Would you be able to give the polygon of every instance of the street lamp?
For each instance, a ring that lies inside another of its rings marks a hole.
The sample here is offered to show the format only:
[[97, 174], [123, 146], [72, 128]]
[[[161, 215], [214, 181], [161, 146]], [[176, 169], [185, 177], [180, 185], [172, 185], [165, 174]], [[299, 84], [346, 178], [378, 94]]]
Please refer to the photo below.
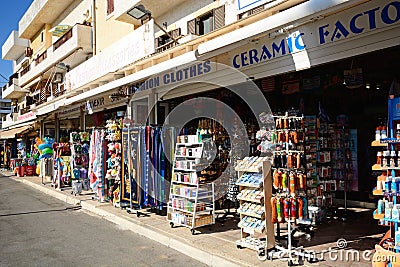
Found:
[[[142, 6], [141, 4], [134, 7], [127, 12], [127, 14], [136, 19], [141, 20], [141, 21], [143, 25], [143, 21], [147, 19], [149, 20], [152, 18], [151, 13], [150, 11], [146, 9], [143, 5]], [[154, 24], [159, 28], [170, 38], [177, 44], [179, 44], [177, 40], [168, 33], [163, 27], [158, 24], [154, 18], [153, 17]]]
[[134, 17], [134, 18], [142, 21], [146, 19], [150, 19], [151, 17], [151, 13], [148, 9], [147, 11], [144, 6], [140, 4], [136, 6], [127, 12], [130, 16]]

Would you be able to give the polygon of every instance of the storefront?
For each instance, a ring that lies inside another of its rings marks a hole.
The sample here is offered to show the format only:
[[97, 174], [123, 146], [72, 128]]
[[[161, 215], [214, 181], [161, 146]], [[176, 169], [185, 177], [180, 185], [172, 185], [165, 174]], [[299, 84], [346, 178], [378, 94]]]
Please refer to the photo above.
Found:
[[[394, 78], [399, 75], [398, 70], [400, 5], [397, 1], [370, 2], [333, 14], [321, 14], [312, 21], [295, 21], [292, 25], [250, 40], [245, 46], [237, 47], [212, 58], [207, 58], [206, 53], [201, 59], [206, 60], [201, 64], [188, 66], [150, 78], [143, 86], [143, 90], [154, 90], [156, 99], [170, 110], [183, 101], [200, 96], [213, 96], [220, 99], [212, 90], [234, 84], [238, 75], [232, 71], [227, 75], [226, 71], [208, 64], [208, 60], [220, 63], [241, 71], [261, 89], [273, 113], [283, 113], [290, 109], [300, 110], [305, 116], [313, 116], [317, 118], [326, 114], [330, 119], [326, 122], [336, 128], [344, 127], [348, 129], [354, 129], [351, 143], [353, 148], [352, 154], [351, 181], [347, 187], [348, 191], [352, 191], [348, 197], [360, 201], [370, 201], [369, 193], [375, 182], [369, 167], [376, 156], [370, 148], [370, 143], [374, 136], [375, 129], [386, 117], [388, 92]], [[342, 192], [336, 192], [337, 198], [343, 198]], [[164, 123], [159, 115], [156, 124]], [[233, 96], [228, 93], [230, 99], [225, 102], [230, 102]], [[229, 47], [223, 47], [222, 51], [227, 51]], [[242, 119], [250, 117], [241, 115]]]
[[[327, 216], [327, 211], [336, 204], [343, 205], [344, 194], [350, 200], [370, 202], [369, 195], [376, 182], [370, 167], [375, 161], [377, 151], [369, 146], [375, 138], [375, 129], [386, 122], [389, 90], [394, 78], [399, 78], [400, 46], [400, 3], [396, 1], [372, 1], [331, 14], [318, 14], [311, 20], [296, 21], [283, 27], [210, 53], [198, 52], [199, 60], [155, 75], [135, 86], [135, 94], [131, 100], [125, 90], [114, 89], [110, 93], [71, 102], [74, 106], [63, 107], [57, 114], [55, 126], [71, 147], [70, 157], [57, 167], [59, 181], [86, 180], [100, 202], [109, 201], [115, 205], [137, 211], [148, 209], [167, 212], [167, 218], [171, 225], [186, 225], [193, 231], [197, 227], [215, 223], [215, 210], [235, 208], [241, 215], [239, 226], [251, 237], [264, 226], [271, 235], [271, 224], [289, 219], [309, 225]], [[289, 206], [295, 208], [279, 219], [277, 202], [287, 211]], [[272, 158], [273, 173], [271, 178], [265, 164]], [[209, 164], [197, 175], [195, 165]], [[251, 173], [246, 181], [241, 180], [243, 173]], [[250, 190], [257, 191], [257, 195], [250, 199]], [[247, 221], [247, 217], [256, 217], [257, 221]], [[205, 164], [201, 155], [208, 155]], [[307, 208], [314, 206], [316, 214]], [[326, 213], [316, 213], [324, 208]], [[249, 198], [254, 204], [245, 203]], [[65, 162], [72, 162], [69, 168]], [[276, 195], [272, 196], [272, 186]], [[202, 188], [206, 184], [211, 187]]]

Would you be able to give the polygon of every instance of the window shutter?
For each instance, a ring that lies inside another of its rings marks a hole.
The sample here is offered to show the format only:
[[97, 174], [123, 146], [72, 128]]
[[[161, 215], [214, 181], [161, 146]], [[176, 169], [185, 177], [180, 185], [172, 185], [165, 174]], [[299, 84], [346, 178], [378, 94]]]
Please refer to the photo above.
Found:
[[264, 5], [262, 5], [260, 6], [252, 9], [247, 13], [250, 15], [252, 15], [260, 12], [264, 10]]
[[160, 42], [159, 39], [161, 38], [157, 37], [159, 38], [155, 38], [155, 48], [158, 48], [160, 46]]
[[181, 34], [181, 28], [177, 28], [177, 29], [171, 31], [170, 34], [174, 39], [177, 39]]
[[114, 12], [114, 0], [107, 0], [107, 15], [108, 15]]
[[187, 25], [188, 33], [189, 34], [196, 34], [196, 19], [191, 19], [193, 20], [188, 21]]
[[216, 30], [225, 26], [225, 5], [219, 7], [215, 9], [214, 10], [214, 30]]

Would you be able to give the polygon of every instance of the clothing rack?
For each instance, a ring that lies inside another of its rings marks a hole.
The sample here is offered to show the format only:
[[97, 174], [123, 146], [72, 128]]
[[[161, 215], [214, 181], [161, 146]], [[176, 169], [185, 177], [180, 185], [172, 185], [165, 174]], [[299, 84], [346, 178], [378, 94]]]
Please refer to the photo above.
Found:
[[174, 128], [170, 127], [165, 128], [132, 124], [125, 124], [123, 130], [122, 136], [123, 156], [122, 162], [123, 173], [121, 181], [121, 185], [120, 204], [126, 209], [128, 213], [133, 213], [139, 216], [148, 216], [149, 212], [162, 212], [166, 207], [167, 197], [166, 182], [169, 178], [169, 166], [165, 154], [164, 145], [169, 143], [164, 141], [165, 136], [163, 129], [172, 130], [170, 134], [174, 133]]

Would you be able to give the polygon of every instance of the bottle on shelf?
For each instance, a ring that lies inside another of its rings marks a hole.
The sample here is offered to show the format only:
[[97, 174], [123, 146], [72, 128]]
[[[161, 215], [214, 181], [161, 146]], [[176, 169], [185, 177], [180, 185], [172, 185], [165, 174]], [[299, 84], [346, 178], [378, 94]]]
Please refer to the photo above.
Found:
[[400, 139], [400, 122], [398, 125], [397, 123], [396, 135], [396, 139]]

